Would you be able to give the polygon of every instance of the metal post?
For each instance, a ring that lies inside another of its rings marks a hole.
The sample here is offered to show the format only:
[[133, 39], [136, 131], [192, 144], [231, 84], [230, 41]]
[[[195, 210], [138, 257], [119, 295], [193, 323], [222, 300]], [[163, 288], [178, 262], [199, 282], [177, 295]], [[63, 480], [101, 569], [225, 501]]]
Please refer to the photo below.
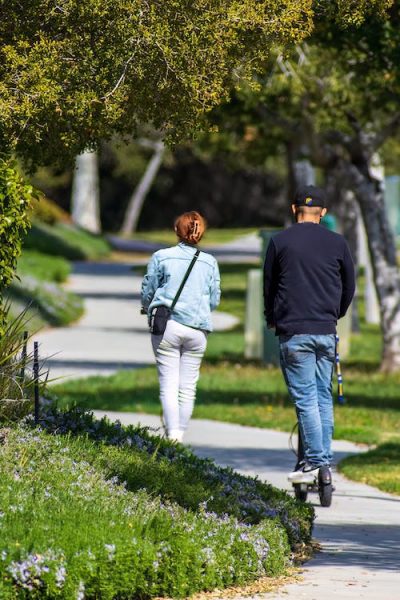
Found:
[[37, 425], [39, 421], [39, 343], [34, 341], [34, 360], [33, 364], [34, 386], [34, 415], [35, 425]]
[[21, 365], [20, 378], [22, 382], [24, 381], [27, 353], [27, 351], [28, 331], [24, 331], [23, 336], [23, 343], [21, 359]]

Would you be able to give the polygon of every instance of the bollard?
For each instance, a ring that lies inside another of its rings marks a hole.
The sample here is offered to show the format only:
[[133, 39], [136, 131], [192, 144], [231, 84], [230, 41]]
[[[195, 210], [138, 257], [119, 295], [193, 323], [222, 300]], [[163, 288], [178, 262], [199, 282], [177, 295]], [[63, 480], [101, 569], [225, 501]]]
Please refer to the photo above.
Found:
[[[263, 333], [262, 354], [263, 362], [270, 365], [278, 366], [280, 362], [279, 357], [279, 341], [277, 336], [275, 336], [275, 331], [267, 328], [264, 318], [263, 319]], [[262, 251], [261, 260], [263, 266], [268, 245], [272, 236], [279, 232], [281, 229], [276, 228], [274, 229], [264, 229], [259, 232], [259, 236], [261, 237], [263, 246]], [[262, 293], [262, 285], [261, 287], [261, 295]]]
[[250, 269], [248, 273], [246, 303], [245, 336], [245, 358], [261, 360], [263, 356], [263, 330], [264, 324], [262, 282], [262, 269]]
[[23, 334], [23, 344], [21, 358], [21, 366], [20, 377], [21, 381], [24, 381], [25, 376], [25, 372], [27, 353], [28, 332], [29, 331], [24, 331]]
[[340, 336], [336, 335], [336, 349], [335, 354], [336, 370], [338, 386], [338, 402], [340, 405], [344, 405], [345, 401], [343, 389], [343, 379], [341, 370], [339, 350], [339, 337]]
[[38, 350], [39, 346], [38, 342], [34, 342], [34, 360], [33, 364], [34, 386], [34, 417], [35, 425], [37, 425], [39, 421], [39, 352]]

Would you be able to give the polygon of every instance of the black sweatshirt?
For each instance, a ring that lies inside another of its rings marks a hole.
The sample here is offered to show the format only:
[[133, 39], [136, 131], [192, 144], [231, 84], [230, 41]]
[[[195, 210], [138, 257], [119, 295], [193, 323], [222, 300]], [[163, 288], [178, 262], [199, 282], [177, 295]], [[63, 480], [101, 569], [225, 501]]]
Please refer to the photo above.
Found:
[[342, 236], [327, 229], [321, 225], [307, 222], [296, 224], [274, 236], [271, 240], [267, 250], [264, 268], [264, 297], [265, 315], [268, 326], [276, 328], [276, 335], [313, 334], [335, 334], [337, 320], [344, 316], [352, 300], [355, 289], [355, 281], [354, 266], [347, 243]]

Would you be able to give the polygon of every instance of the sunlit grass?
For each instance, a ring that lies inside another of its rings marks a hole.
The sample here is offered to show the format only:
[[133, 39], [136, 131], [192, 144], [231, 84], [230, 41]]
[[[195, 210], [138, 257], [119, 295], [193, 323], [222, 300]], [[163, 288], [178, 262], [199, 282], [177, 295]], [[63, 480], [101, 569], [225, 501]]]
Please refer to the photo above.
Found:
[[[211, 228], [207, 230], [201, 244], [203, 246], [216, 245], [230, 242], [241, 236], [249, 235], [253, 233], [258, 233], [258, 228], [237, 228], [221, 229]], [[151, 242], [167, 244], [173, 245], [178, 241], [174, 232], [172, 229], [145, 231], [139, 231], [132, 236], [134, 239], [143, 240]]]

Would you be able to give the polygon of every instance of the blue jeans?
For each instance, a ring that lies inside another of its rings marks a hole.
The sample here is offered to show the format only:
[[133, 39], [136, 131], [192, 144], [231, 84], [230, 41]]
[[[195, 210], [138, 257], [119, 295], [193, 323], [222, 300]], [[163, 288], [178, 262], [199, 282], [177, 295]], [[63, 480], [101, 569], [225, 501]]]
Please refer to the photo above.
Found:
[[299, 334], [290, 336], [279, 336], [281, 368], [287, 385], [290, 396], [295, 405], [299, 426], [299, 431], [303, 443], [305, 460], [312, 465], [326, 465], [331, 463], [332, 459], [331, 443], [334, 423], [332, 395], [332, 377], [335, 360], [335, 334], [323, 335]]

